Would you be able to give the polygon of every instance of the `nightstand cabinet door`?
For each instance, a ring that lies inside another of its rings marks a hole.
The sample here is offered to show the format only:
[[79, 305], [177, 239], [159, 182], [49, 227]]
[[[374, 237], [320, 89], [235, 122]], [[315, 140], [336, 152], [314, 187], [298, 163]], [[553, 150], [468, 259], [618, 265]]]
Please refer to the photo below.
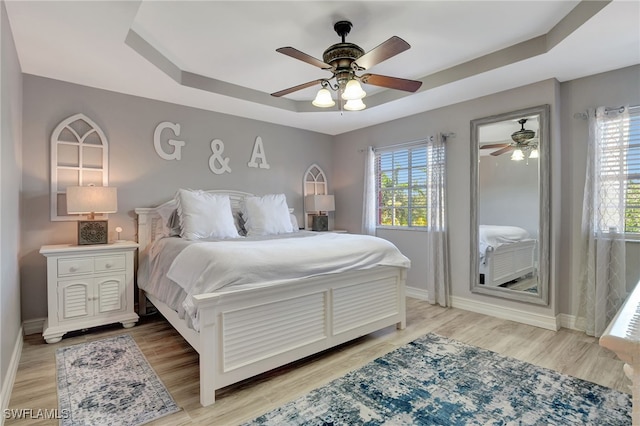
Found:
[[125, 310], [125, 302], [124, 298], [125, 292], [125, 276], [122, 275], [100, 278], [96, 278], [94, 293], [95, 313], [96, 315], [122, 311]]
[[44, 326], [43, 335], [47, 343], [57, 343], [66, 332], [119, 322], [126, 328], [132, 327], [139, 319], [134, 310], [134, 259], [138, 244], [133, 242], [111, 244], [78, 246], [72, 245], [59, 245], [43, 246], [40, 251], [47, 259], [47, 283], [48, 317]]
[[58, 281], [58, 321], [64, 321], [93, 315], [93, 305], [90, 299], [92, 292], [92, 280], [80, 280]]

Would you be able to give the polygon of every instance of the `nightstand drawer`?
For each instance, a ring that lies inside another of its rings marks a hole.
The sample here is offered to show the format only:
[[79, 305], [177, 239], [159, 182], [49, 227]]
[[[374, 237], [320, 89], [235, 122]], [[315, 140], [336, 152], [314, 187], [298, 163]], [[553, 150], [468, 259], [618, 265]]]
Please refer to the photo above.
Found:
[[72, 258], [58, 259], [58, 277], [62, 277], [72, 275], [87, 273], [92, 273], [94, 269], [94, 260], [92, 257], [84, 258]]
[[117, 270], [125, 270], [126, 265], [125, 255], [115, 255], [113, 256], [103, 256], [95, 258], [95, 272], [107, 272]]

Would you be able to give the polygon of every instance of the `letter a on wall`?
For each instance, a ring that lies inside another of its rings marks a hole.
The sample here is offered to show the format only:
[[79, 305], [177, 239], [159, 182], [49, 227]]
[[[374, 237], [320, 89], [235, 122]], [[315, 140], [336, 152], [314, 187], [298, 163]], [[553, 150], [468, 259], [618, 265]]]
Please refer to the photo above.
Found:
[[[264, 151], [264, 148], [262, 140], [260, 136], [258, 136], [255, 141], [250, 162], [248, 162], [248, 167], [257, 168], [270, 169], [270, 165], [267, 162], [266, 155]], [[261, 159], [260, 163], [257, 162], [258, 159]]]

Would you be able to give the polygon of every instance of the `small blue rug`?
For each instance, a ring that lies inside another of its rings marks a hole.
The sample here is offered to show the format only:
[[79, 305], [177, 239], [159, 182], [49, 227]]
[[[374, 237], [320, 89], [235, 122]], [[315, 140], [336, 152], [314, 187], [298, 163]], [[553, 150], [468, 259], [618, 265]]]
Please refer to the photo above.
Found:
[[631, 402], [630, 395], [453, 340], [433, 334], [428, 334], [302, 397], [251, 421], [247, 425], [443, 425], [631, 425]]
[[176, 403], [151, 367], [133, 339], [128, 334], [57, 349], [56, 354], [58, 396], [61, 425], [65, 426], [96, 425], [140, 425], [180, 410]]

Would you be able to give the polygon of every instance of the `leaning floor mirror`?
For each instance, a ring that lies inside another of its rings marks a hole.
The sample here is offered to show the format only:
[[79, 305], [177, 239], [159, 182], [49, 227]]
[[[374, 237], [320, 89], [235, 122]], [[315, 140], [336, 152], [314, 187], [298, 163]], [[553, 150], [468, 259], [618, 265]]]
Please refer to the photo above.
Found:
[[548, 306], [549, 296], [550, 175], [549, 147], [549, 104], [470, 121], [471, 122], [471, 292]]

